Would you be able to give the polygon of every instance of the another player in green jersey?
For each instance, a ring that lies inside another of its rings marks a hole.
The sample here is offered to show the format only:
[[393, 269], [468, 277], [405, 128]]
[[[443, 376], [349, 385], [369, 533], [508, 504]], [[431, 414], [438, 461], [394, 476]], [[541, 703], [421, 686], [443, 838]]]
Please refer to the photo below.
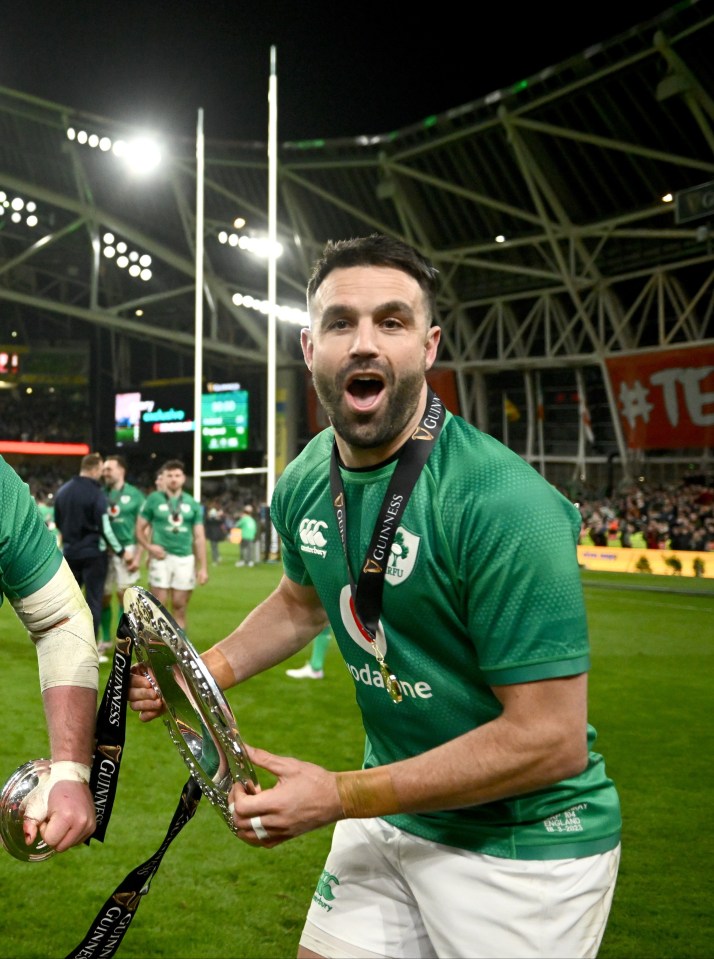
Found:
[[[621, 824], [618, 794], [606, 771], [587, 717], [588, 629], [576, 549], [581, 520], [576, 508], [517, 454], [448, 411], [427, 384], [426, 373], [435, 362], [441, 332], [436, 323], [436, 271], [420, 253], [398, 240], [376, 235], [328, 244], [307, 285], [311, 329], [302, 330], [303, 355], [331, 426], [313, 439], [279, 478], [271, 504], [271, 518], [281, 538], [284, 575], [276, 590], [226, 638], [204, 653], [203, 660], [224, 689], [295, 654], [329, 622], [353, 681], [366, 733], [364, 768], [342, 773], [251, 747], [251, 760], [277, 778], [277, 785], [250, 796], [238, 785], [230, 793], [237, 833], [247, 844], [272, 847], [312, 829], [335, 823], [332, 845], [308, 912], [297, 956], [488, 957], [594, 957], [605, 929], [618, 872]], [[162, 709], [146, 677], [133, 676], [130, 703], [148, 721]]]
[[[45, 843], [59, 853], [82, 842], [96, 830], [94, 802], [88, 786], [95, 739], [98, 679], [98, 660], [92, 615], [82, 592], [58, 545], [54, 534], [47, 528], [28, 487], [0, 456], [0, 606], [6, 596], [36, 647], [43, 704], [49, 737], [51, 764], [49, 773], [42, 773], [36, 787], [25, 797], [23, 831], [27, 843], [32, 846], [39, 834]], [[20, 707], [19, 721], [26, 722], [26, 715]], [[24, 692], [15, 690], [21, 701]], [[17, 731], [8, 729], [9, 736]]]
[[183, 463], [178, 460], [168, 460], [160, 470], [161, 487], [148, 495], [140, 510], [137, 523], [137, 538], [149, 555], [149, 587], [158, 600], [169, 608], [178, 625], [185, 629], [187, 607], [195, 584], [204, 585], [208, 579], [206, 540], [202, 505], [184, 490], [186, 476]]
[[118, 622], [118, 618], [112, 616], [112, 602], [115, 594], [118, 602], [119, 618], [123, 611], [123, 596], [126, 589], [139, 581], [143, 550], [136, 540], [136, 522], [145, 497], [144, 493], [135, 486], [126, 481], [127, 463], [123, 456], [116, 454], [105, 458], [102, 472], [103, 484], [108, 504], [108, 514], [112, 531], [123, 548], [122, 555], [110, 554], [104, 590], [101, 624], [102, 641], [99, 646], [100, 653], [105, 652], [113, 645], [113, 635], [112, 624]]

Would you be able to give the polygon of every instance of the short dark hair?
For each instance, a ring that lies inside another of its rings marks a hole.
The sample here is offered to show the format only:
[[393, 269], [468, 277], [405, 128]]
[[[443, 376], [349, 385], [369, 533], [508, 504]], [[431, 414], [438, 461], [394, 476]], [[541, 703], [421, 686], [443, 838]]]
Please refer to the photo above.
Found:
[[81, 461], [80, 468], [81, 472], [92, 471], [102, 464], [103, 460], [102, 455], [93, 451], [83, 456]]
[[127, 469], [127, 463], [125, 458], [120, 454], [111, 454], [106, 456], [104, 461], [105, 463], [110, 460], [116, 461], [118, 465], [126, 471]]
[[185, 472], [185, 467], [183, 461], [176, 459], [170, 459], [164, 463], [161, 467], [158, 472], [159, 475], [165, 471], [174, 470], [180, 470]]
[[398, 239], [377, 233], [365, 236], [336, 241], [331, 240], [327, 242], [320, 257], [315, 263], [307, 287], [308, 305], [327, 275], [335, 269], [365, 266], [383, 266], [401, 270], [414, 278], [422, 289], [426, 303], [428, 321], [434, 324], [436, 316], [436, 294], [438, 270], [418, 250]]

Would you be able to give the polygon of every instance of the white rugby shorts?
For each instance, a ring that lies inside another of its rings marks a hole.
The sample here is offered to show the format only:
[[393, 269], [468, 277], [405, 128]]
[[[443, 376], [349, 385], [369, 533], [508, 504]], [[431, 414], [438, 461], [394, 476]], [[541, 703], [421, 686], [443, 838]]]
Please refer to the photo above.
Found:
[[190, 591], [194, 589], [196, 584], [195, 555], [179, 556], [167, 553], [164, 559], [151, 558], [148, 565], [148, 574], [149, 586], [154, 588]]
[[310, 906], [300, 941], [301, 946], [329, 959], [421, 959], [469, 957], [473, 959], [569, 959], [596, 957], [609, 915], [619, 865], [620, 847], [591, 857], [539, 861], [511, 860], [467, 851], [421, 839], [378, 819], [347, 819], [336, 824], [331, 849]]
[[[104, 596], [111, 596], [116, 592], [122, 592], [139, 581], [140, 575], [140, 569], [133, 572], [128, 570], [124, 560], [115, 554], [110, 554], [106, 578], [104, 588]], [[137, 547], [127, 547], [127, 551], [135, 548]]]

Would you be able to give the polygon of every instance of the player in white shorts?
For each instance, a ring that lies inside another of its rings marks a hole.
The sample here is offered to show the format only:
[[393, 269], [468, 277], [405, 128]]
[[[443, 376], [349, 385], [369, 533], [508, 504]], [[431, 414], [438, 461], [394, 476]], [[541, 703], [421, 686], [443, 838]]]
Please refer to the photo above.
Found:
[[[275, 783], [251, 794], [235, 783], [229, 794], [236, 835], [249, 845], [270, 848], [312, 830], [335, 824], [332, 846], [312, 897], [298, 952], [299, 959], [318, 957], [568, 959], [595, 957], [608, 918], [620, 854], [621, 817], [618, 793], [595, 746], [596, 731], [588, 722], [587, 685], [590, 657], [587, 618], [576, 547], [582, 521], [578, 509], [521, 457], [447, 409], [426, 381], [441, 337], [436, 318], [436, 271], [418, 251], [393, 238], [375, 235], [328, 244], [307, 285], [311, 328], [301, 331], [304, 358], [331, 426], [314, 437], [278, 478], [270, 505], [270, 519], [281, 540], [283, 575], [276, 589], [226, 637], [201, 655], [222, 690], [292, 657], [329, 623], [350, 674], [366, 737], [362, 768], [339, 771], [247, 746], [251, 760]], [[161, 712], [161, 704], [148, 678], [135, 669], [128, 698], [145, 722]]]
[[163, 464], [159, 474], [161, 478], [160, 487], [148, 495], [142, 506], [137, 519], [136, 532], [138, 541], [147, 551], [149, 557], [148, 570], [149, 587], [159, 601], [167, 607], [180, 627], [185, 629], [187, 608], [195, 584], [204, 585], [208, 580], [206, 540], [202, 505], [184, 490], [186, 476], [182, 461], [170, 460]]
[[382, 818], [344, 820], [335, 825], [332, 847], [315, 890], [300, 940], [302, 946], [318, 955], [338, 959], [431, 959], [435, 956], [479, 959], [536, 956], [564, 959], [596, 957], [607, 922], [619, 864], [620, 847], [588, 857], [538, 861], [505, 859], [431, 842], [394, 827]]
[[[123, 456], [115, 453], [104, 460], [102, 475], [108, 506], [108, 516], [112, 531], [123, 548], [123, 552], [119, 555], [110, 553], [104, 588], [101, 622], [102, 641], [99, 646], [100, 654], [113, 648], [117, 625], [123, 611], [123, 596], [126, 589], [139, 581], [143, 550], [136, 541], [136, 520], [146, 496], [140, 489], [126, 481], [127, 464]], [[119, 618], [113, 618], [112, 605], [115, 594], [118, 602]]]

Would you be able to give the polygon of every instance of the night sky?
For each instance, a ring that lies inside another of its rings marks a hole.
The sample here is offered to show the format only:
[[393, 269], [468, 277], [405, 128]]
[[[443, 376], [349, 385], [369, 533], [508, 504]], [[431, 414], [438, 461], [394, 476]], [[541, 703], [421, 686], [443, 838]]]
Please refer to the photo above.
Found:
[[280, 141], [384, 133], [474, 100], [578, 54], [593, 44], [608, 40], [666, 10], [671, 3], [604, 0], [574, 7], [565, 15], [547, 5], [438, 3], [421, 12], [421, 4], [354, 2], [254, 2], [250, 0], [155, 0], [152, 4], [135, 0], [71, 0], [13, 4], [0, 30], [0, 85], [79, 110], [186, 136], [195, 135], [198, 111], [202, 107], [207, 138], [267, 140], [270, 47], [276, 47], [278, 88], [278, 137]]

